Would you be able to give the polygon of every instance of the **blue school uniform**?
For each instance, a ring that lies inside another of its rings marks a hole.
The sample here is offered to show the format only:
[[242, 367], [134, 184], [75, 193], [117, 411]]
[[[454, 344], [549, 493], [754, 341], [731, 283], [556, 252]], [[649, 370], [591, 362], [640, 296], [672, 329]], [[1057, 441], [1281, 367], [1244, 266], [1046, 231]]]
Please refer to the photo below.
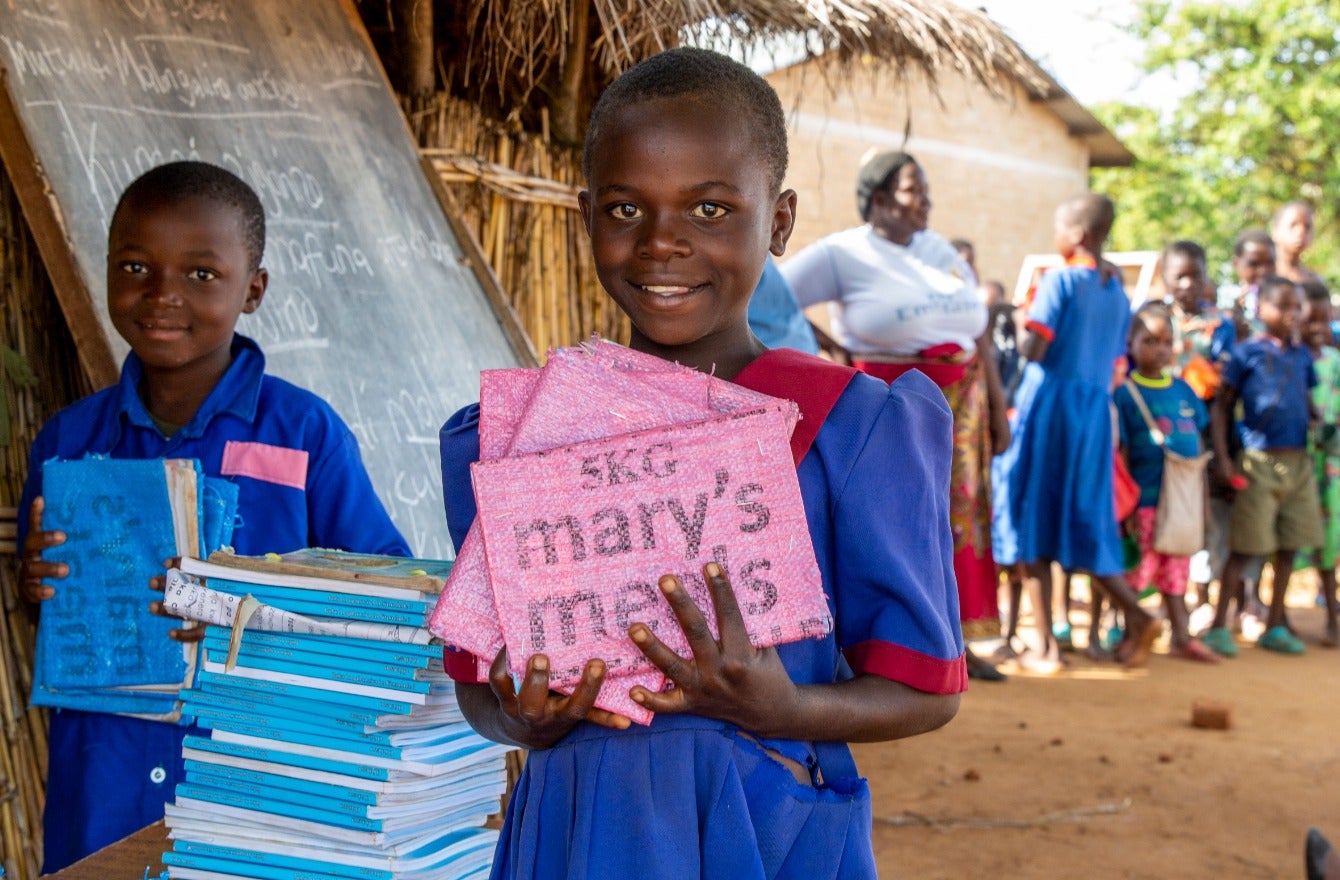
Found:
[[[206, 474], [231, 479], [239, 488], [238, 517], [232, 543], [239, 554], [256, 555], [313, 546], [405, 556], [411, 553], [373, 489], [352, 433], [329, 405], [317, 395], [264, 373], [264, 356], [254, 342], [235, 335], [232, 364], [190, 423], [166, 438], [154, 424], [138, 393], [144, 369], [134, 352], [127, 356], [119, 383], [72, 404], [51, 417], [35, 439], [21, 502], [20, 529], [25, 532], [30, 504], [42, 491], [42, 462], [101, 453], [116, 458], [196, 457]], [[163, 806], [184, 776], [180, 740], [194, 728], [100, 713], [59, 710], [51, 713], [45, 828], [44, 873], [51, 873], [163, 817]], [[145, 603], [153, 598], [146, 585]]]
[[[688, 715], [658, 715], [649, 726], [620, 731], [582, 723], [555, 747], [531, 752], [510, 803], [492, 871], [495, 878], [644, 877], [817, 880], [874, 877], [869, 794], [844, 745], [762, 739], [763, 745], [824, 774], [824, 786], [803, 785], [758, 746], [760, 742], [727, 722]], [[778, 646], [779, 656], [796, 683], [829, 683], [862, 674], [880, 675], [930, 693], [958, 693], [966, 687], [948, 511], [952, 422], [943, 395], [933, 383], [915, 371], [889, 385], [846, 370], [826, 419], [799, 400], [803, 414], [793, 444], [809, 530], [836, 625], [829, 637]], [[449, 525], [458, 547], [476, 514], [468, 467], [478, 456], [478, 405], [455, 414], [442, 429], [443, 478]], [[793, 351], [776, 350], [762, 356], [736, 378], [739, 384], [769, 393], [821, 383], [839, 367]]]
[[1224, 370], [1224, 383], [1235, 389], [1242, 404], [1243, 414], [1240, 432], [1243, 448], [1252, 450], [1306, 449], [1310, 418], [1311, 389], [1318, 383], [1312, 357], [1306, 346], [1297, 345], [1285, 346], [1268, 336], [1257, 336], [1238, 345]]
[[[1201, 454], [1201, 435], [1208, 425], [1208, 415], [1203, 402], [1189, 384], [1175, 376], [1165, 375], [1162, 380], [1150, 380], [1138, 374], [1132, 374], [1130, 381], [1136, 384], [1140, 395], [1159, 429], [1166, 439], [1166, 448], [1183, 457], [1191, 458]], [[1117, 410], [1120, 441], [1125, 448], [1131, 476], [1140, 487], [1139, 507], [1157, 506], [1164, 468], [1164, 444], [1155, 441], [1129, 387], [1123, 384], [1114, 394], [1114, 402]]]
[[1051, 341], [1043, 361], [1026, 365], [1016, 398], [1017, 409], [1009, 448], [994, 462], [993, 549], [999, 563], [1051, 561], [1100, 576], [1123, 573], [1121, 542], [1113, 502], [1113, 453], [1110, 385], [1115, 361], [1124, 354], [1130, 315], [1129, 303], [1117, 277], [1104, 284], [1097, 269], [1075, 264], [1045, 273], [1029, 313], [1028, 327]]

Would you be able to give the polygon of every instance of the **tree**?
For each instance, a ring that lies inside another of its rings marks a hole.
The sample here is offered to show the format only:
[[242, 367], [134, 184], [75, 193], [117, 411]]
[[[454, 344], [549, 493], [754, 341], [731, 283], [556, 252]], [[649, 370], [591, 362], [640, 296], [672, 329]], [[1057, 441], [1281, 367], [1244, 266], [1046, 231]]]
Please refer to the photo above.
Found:
[[1303, 199], [1317, 208], [1316, 239], [1305, 260], [1332, 283], [1340, 281], [1340, 219], [1331, 204], [1340, 194], [1340, 0], [1249, 0], [1171, 3], [1166, 0], [1140, 0], [1132, 31], [1146, 43], [1145, 72], [1196, 84], [1167, 111], [1113, 104], [1096, 107], [1094, 113], [1119, 135], [1139, 159], [1133, 168], [1095, 171], [1093, 186], [1115, 197], [1120, 212], [1111, 249], [1151, 249], [1177, 238], [1193, 238], [1207, 246], [1213, 269], [1226, 265], [1234, 237], [1245, 228], [1268, 225], [1275, 210], [1288, 201]]

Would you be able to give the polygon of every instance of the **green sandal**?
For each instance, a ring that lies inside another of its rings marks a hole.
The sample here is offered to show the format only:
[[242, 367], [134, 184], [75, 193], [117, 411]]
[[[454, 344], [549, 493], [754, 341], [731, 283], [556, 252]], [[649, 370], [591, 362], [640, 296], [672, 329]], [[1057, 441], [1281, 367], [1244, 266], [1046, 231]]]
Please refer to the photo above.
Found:
[[1238, 648], [1231, 632], [1226, 627], [1214, 627], [1200, 637], [1202, 643], [1221, 656], [1226, 657], [1236, 657], [1238, 653]]
[[1301, 655], [1306, 651], [1304, 643], [1294, 635], [1284, 626], [1276, 626], [1261, 635], [1256, 644], [1261, 648], [1279, 653], [1294, 655]]

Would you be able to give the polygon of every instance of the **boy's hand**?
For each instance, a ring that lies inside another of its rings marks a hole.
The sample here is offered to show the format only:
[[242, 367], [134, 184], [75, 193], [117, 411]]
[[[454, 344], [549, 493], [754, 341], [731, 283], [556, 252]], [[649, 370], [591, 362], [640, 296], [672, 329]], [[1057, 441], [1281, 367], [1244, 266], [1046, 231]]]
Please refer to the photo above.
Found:
[[43, 531], [41, 521], [45, 500], [39, 496], [32, 503], [29, 516], [30, 520], [22, 551], [20, 577], [21, 593], [28, 602], [39, 603], [55, 596], [55, 589], [44, 581], [51, 579], [62, 579], [69, 575], [69, 566], [64, 563], [45, 562], [41, 557], [46, 548], [62, 545], [67, 539], [63, 531]]
[[1217, 458], [1214, 474], [1216, 480], [1221, 487], [1234, 487], [1234, 471], [1232, 467], [1228, 462]]
[[[203, 640], [205, 633], [205, 626], [195, 626], [188, 628], [180, 628], [169, 631], [169, 638], [182, 643], [197, 643]], [[156, 600], [149, 603], [150, 612], [156, 615], [181, 620], [186, 619], [168, 612], [161, 600]], [[161, 593], [165, 591], [166, 581], [165, 576], [161, 575], [150, 579], [149, 586], [153, 590]], [[165, 568], [175, 566], [180, 560], [173, 559], [165, 561]]]
[[498, 653], [490, 668], [489, 685], [499, 704], [503, 733], [513, 741], [532, 749], [544, 749], [554, 745], [584, 720], [614, 729], [625, 729], [632, 723], [627, 717], [593, 707], [606, 673], [606, 666], [601, 659], [588, 660], [579, 684], [570, 696], [549, 690], [549, 659], [543, 654], [533, 655], [529, 661], [518, 694], [510, 670], [506, 648]]
[[703, 571], [716, 609], [719, 638], [714, 639], [703, 614], [678, 579], [669, 575], [662, 577], [659, 584], [687, 637], [693, 658], [682, 658], [660, 641], [645, 623], [634, 623], [628, 634], [653, 664], [663, 671], [675, 687], [658, 694], [638, 685], [629, 692], [633, 700], [656, 713], [691, 713], [729, 721], [757, 735], [770, 736], [792, 712], [800, 695], [774, 648], [757, 648], [751, 643], [733, 590], [721, 567], [714, 562], [706, 565]]

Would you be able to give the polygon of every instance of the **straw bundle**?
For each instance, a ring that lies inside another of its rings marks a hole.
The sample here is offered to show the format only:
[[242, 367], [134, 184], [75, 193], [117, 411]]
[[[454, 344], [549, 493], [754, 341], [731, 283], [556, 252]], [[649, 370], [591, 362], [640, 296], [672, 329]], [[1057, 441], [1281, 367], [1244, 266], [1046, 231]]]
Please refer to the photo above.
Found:
[[463, 215], [537, 352], [569, 346], [595, 334], [625, 343], [629, 335], [627, 320], [600, 290], [576, 203], [581, 178], [580, 151], [553, 145], [546, 129], [535, 135], [489, 120], [474, 104], [440, 93], [407, 110], [423, 152], [462, 207]]
[[28, 449], [38, 429], [53, 412], [90, 391], [79, 366], [74, 347], [7, 176], [0, 174], [0, 356], [0, 476], [0, 676], [0, 726], [3, 730], [3, 746], [0, 750], [0, 860], [7, 878], [36, 879], [42, 854], [42, 814], [47, 752], [46, 713], [27, 707], [31, 687], [35, 638], [33, 610], [18, 595], [15, 525], [19, 498], [28, 467]]
[[914, 70], [932, 84], [943, 71], [954, 70], [1002, 95], [1017, 81], [1041, 98], [1047, 87], [1018, 46], [982, 11], [947, 0], [548, 0], [499, 3], [488, 0], [457, 0], [444, 3], [451, 20], [439, 58], [448, 89], [509, 113], [528, 115], [542, 105], [550, 111], [557, 141], [578, 143], [593, 100], [617, 75], [641, 59], [688, 40], [734, 53], [756, 52], [780, 61], [825, 57], [824, 73], [833, 72], [835, 83], [870, 61], [895, 80]]

